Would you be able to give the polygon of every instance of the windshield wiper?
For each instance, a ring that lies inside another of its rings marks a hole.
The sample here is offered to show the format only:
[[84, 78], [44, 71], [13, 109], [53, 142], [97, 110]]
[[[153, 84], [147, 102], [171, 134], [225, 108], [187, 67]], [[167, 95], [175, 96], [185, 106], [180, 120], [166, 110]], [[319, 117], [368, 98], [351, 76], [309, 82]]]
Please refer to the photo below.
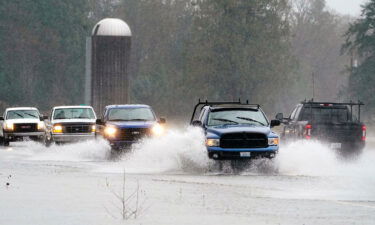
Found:
[[108, 121], [128, 121], [130, 120], [120, 119], [112, 119], [110, 120]]
[[25, 117], [21, 114], [20, 113], [14, 112], [15, 114], [22, 118], [23, 118]]
[[130, 119], [132, 120], [128, 120], [131, 121], [149, 121], [145, 119]]
[[236, 124], [238, 124], [238, 122], [227, 119], [221, 118], [213, 118], [213, 120], [221, 121], [224, 122], [228, 122]]
[[236, 117], [236, 118], [249, 121], [258, 123], [259, 124], [263, 126], [265, 126], [265, 124], [263, 124], [263, 123], [253, 119], [245, 117]]
[[28, 113], [23, 113], [25, 114], [35, 118], [39, 118], [38, 117], [32, 114]]

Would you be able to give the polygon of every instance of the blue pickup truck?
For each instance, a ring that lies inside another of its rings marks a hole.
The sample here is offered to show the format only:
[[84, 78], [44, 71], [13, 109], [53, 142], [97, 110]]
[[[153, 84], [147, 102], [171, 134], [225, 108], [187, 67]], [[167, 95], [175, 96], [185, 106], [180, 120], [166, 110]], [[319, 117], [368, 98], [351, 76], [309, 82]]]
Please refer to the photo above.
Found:
[[162, 135], [165, 131], [164, 125], [167, 121], [161, 117], [158, 121], [154, 112], [150, 106], [146, 105], [132, 104], [126, 105], [110, 105], [105, 108], [103, 118], [96, 121], [97, 127], [97, 134], [101, 135], [107, 140], [108, 140], [113, 150], [129, 149], [136, 142], [145, 137], [157, 136]]
[[[279, 136], [271, 130], [272, 127], [280, 125], [280, 120], [275, 120], [269, 121], [259, 105], [255, 104], [241, 103], [241, 101], [235, 102], [203, 102], [199, 101], [194, 110], [191, 120], [191, 125], [201, 127], [204, 129], [206, 137], [206, 145], [209, 158], [216, 160], [237, 159], [271, 158], [275, 157], [279, 149]], [[196, 112], [200, 107], [200, 112], [199, 117], [195, 120]]]

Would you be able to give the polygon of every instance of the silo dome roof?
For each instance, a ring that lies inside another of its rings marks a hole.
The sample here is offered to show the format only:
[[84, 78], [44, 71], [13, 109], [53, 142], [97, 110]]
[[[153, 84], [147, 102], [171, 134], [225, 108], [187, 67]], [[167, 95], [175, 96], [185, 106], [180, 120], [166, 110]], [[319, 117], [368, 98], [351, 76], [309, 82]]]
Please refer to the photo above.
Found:
[[92, 31], [92, 35], [95, 36], [132, 36], [131, 31], [128, 25], [123, 20], [115, 18], [105, 18], [97, 23], [94, 27]]

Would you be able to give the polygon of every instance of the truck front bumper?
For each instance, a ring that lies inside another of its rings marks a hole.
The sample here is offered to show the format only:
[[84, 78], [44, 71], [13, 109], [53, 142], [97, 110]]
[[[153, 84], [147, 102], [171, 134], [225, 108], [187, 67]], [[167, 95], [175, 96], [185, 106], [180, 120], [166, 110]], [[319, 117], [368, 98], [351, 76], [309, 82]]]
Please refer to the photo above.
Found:
[[4, 132], [4, 138], [11, 141], [15, 141], [23, 138], [24, 137], [28, 137], [41, 138], [45, 136], [45, 132], [41, 131], [43, 132]]
[[134, 143], [135, 144], [139, 142], [137, 141], [122, 141], [108, 140], [110, 145], [112, 149], [117, 150], [126, 149], [130, 149]]
[[95, 138], [95, 133], [80, 133], [78, 134], [52, 134], [52, 138], [54, 142], [66, 143], [71, 142], [77, 142], [90, 140], [94, 140]]
[[268, 158], [270, 159], [275, 157], [278, 152], [279, 147], [277, 146], [270, 146], [266, 148], [245, 149], [241, 148], [241, 149], [234, 148], [232, 149], [217, 147], [207, 147], [208, 154], [209, 158], [217, 160], [221, 160], [240, 159], [251, 159], [264, 158]]

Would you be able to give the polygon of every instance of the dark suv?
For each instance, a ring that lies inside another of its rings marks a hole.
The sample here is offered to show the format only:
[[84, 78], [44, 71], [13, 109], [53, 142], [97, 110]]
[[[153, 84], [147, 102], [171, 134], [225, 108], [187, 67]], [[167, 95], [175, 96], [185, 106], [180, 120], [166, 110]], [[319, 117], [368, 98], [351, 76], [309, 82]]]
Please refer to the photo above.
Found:
[[141, 105], [130, 104], [126, 105], [111, 105], [106, 107], [104, 111], [103, 118], [97, 120], [97, 134], [101, 135], [108, 140], [113, 150], [126, 149], [130, 148], [132, 144], [138, 142], [141, 138], [149, 136], [158, 136], [163, 134], [165, 130], [164, 125], [166, 121], [162, 118], [158, 121], [154, 112], [149, 105]]
[[[280, 121], [276, 120], [269, 121], [264, 113], [258, 104], [252, 104], [237, 102], [199, 102], [195, 107], [191, 121], [191, 125], [201, 127], [204, 129], [206, 137], [206, 145], [209, 157], [216, 160], [225, 159], [247, 159], [264, 157], [269, 158], [274, 158], [279, 149], [279, 138], [277, 134], [271, 131], [271, 127], [280, 125]], [[199, 107], [201, 107], [200, 113], [198, 118], [194, 120], [196, 112]]]

